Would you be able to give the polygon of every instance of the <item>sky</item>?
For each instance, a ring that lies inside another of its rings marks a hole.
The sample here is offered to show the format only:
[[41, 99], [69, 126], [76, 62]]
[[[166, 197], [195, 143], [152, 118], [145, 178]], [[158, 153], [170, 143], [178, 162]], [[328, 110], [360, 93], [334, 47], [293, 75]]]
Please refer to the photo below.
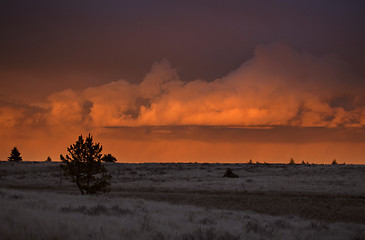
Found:
[[291, 1], [287, 0], [260, 1], [144, 1], [92, 1], [6, 0], [1, 3], [0, 12], [0, 160], [6, 160], [12, 147], [17, 146], [25, 160], [45, 160], [48, 156], [57, 161], [69, 145], [75, 142], [80, 134], [86, 135], [90, 132], [104, 147], [104, 153], [112, 153], [121, 162], [247, 162], [250, 158], [255, 162], [288, 163], [291, 157], [297, 162], [331, 163], [333, 159], [345, 163], [365, 164], [365, 17], [363, 13], [365, 2], [352, 0]]

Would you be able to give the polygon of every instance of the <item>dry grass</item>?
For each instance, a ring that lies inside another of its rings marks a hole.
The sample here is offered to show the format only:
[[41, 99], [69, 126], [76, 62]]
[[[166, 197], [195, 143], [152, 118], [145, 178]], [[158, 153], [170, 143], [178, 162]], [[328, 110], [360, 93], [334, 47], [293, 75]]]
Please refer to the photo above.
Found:
[[[365, 234], [365, 226], [361, 219], [365, 216], [364, 181], [365, 166], [337, 165], [266, 165], [244, 164], [227, 165], [223, 164], [106, 164], [113, 176], [112, 193], [102, 196], [80, 196], [75, 186], [62, 177], [60, 182], [59, 165], [55, 163], [26, 163], [12, 164], [0, 161], [0, 239], [154, 239], [158, 240], [171, 239], [228, 239], [361, 239]], [[221, 178], [228, 166], [241, 178], [233, 179]], [[353, 219], [360, 219], [359, 224], [354, 223]]]

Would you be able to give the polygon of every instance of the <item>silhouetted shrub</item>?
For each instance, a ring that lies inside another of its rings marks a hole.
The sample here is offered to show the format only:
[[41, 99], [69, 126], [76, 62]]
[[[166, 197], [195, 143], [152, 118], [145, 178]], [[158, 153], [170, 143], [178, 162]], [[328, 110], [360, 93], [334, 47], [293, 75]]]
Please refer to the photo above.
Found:
[[117, 161], [117, 159], [111, 154], [106, 154], [108, 155], [104, 155], [101, 159], [102, 161], [107, 162], [113, 162], [113, 163]]
[[337, 165], [337, 162], [335, 158], [332, 162], [332, 165]]
[[22, 161], [22, 156], [21, 158], [20, 153], [18, 149], [16, 148], [18, 147], [14, 147], [11, 151], [11, 153], [9, 157], [8, 156], [8, 161], [11, 161], [18, 162]]
[[289, 164], [294, 165], [295, 163], [294, 159], [292, 158], [291, 157]]
[[238, 175], [234, 174], [230, 168], [227, 168], [225, 174], [224, 173], [223, 177], [234, 178], [238, 178]]
[[51, 162], [52, 161], [51, 157], [48, 156], [46, 160], [46, 162]]
[[94, 194], [100, 192], [106, 192], [110, 191], [110, 183], [111, 175], [107, 174], [106, 168], [102, 165], [101, 160], [101, 156], [102, 146], [98, 143], [94, 143], [91, 135], [89, 134], [84, 141], [82, 135], [80, 135], [77, 142], [66, 149], [71, 154], [66, 156], [60, 155], [60, 159], [62, 160], [61, 167], [65, 175], [71, 178], [71, 181], [75, 182], [81, 193], [82, 194]]

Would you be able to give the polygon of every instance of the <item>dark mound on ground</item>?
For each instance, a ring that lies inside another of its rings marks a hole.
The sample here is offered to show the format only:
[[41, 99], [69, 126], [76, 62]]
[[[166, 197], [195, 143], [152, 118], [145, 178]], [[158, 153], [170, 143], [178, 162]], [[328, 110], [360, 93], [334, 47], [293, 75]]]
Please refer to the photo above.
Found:
[[232, 178], [238, 178], [238, 174], [237, 176], [234, 172], [233, 174], [232, 170], [229, 168], [228, 167], [224, 175], [223, 176], [223, 177]]

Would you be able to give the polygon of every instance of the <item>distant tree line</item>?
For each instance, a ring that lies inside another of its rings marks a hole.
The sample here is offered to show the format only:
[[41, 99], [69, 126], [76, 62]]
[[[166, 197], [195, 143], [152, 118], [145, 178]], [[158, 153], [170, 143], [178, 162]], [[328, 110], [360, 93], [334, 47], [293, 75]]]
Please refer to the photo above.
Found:
[[[296, 164], [293, 158], [290, 158], [289, 163], [287, 164], [292, 165], [296, 165]], [[309, 165], [310, 163], [308, 161], [306, 162], [303, 160], [302, 159], [301, 165]], [[335, 158], [331, 163], [331, 165], [335, 165], [339, 164]], [[248, 159], [250, 160], [246, 163], [249, 164], [254, 164], [252, 160], [253, 159]], [[256, 162], [256, 164], [261, 164], [260, 162]], [[345, 162], [341, 164], [343, 165], [347, 164], [345, 163]], [[267, 164], [265, 161], [264, 164]]]

